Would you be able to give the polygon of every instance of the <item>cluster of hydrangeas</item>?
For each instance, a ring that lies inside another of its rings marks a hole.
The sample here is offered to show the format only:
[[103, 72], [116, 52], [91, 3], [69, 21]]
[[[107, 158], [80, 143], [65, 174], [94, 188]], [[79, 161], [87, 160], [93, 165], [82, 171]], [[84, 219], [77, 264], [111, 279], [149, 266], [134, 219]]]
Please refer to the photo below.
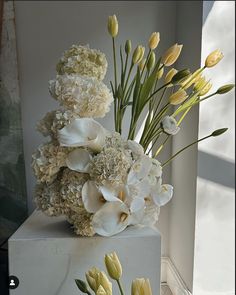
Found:
[[58, 75], [55, 80], [50, 81], [49, 88], [51, 95], [61, 104], [61, 109], [49, 112], [38, 124], [37, 128], [45, 137], [50, 136], [50, 142], [41, 145], [33, 155], [32, 165], [37, 181], [35, 197], [37, 207], [49, 216], [65, 215], [67, 220], [72, 224], [76, 233], [80, 235], [91, 236], [96, 233], [105, 236], [109, 236], [119, 233], [128, 226], [137, 224], [146, 225], [152, 225], [156, 223], [159, 213], [159, 207], [169, 201], [172, 196], [172, 186], [162, 184], [162, 169], [160, 164], [157, 160], [149, 158], [144, 152], [142, 146], [132, 140], [123, 140], [118, 132], [111, 133], [92, 118], [103, 117], [108, 111], [113, 99], [111, 93], [102, 81], [106, 72], [107, 64], [105, 57], [101, 52], [84, 47], [75, 45], [65, 53], [57, 66]]

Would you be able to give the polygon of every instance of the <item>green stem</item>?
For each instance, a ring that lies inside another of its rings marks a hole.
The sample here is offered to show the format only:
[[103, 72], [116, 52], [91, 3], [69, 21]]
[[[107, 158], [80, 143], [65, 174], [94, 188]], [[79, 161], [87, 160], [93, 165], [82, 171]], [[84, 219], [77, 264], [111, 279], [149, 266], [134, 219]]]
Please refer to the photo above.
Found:
[[198, 140], [193, 142], [180, 150], [177, 152], [165, 162], [162, 165], [162, 167], [166, 166], [169, 163], [178, 155], [182, 152], [187, 149], [193, 145], [202, 141], [210, 137], [212, 137], [212, 133], [211, 135], [206, 136]]
[[158, 149], [155, 154], [155, 157], [157, 157], [157, 156], [162, 150], [164, 146], [170, 137], [170, 136], [169, 134], [163, 142]]
[[115, 43], [115, 39], [113, 36], [112, 40], [113, 48], [113, 53], [114, 69], [115, 85], [115, 94], [117, 90], [117, 73], [116, 58], [116, 52]]
[[124, 292], [122, 286], [119, 279], [118, 281], [117, 279], [117, 282], [120, 292], [121, 295], [124, 295]]

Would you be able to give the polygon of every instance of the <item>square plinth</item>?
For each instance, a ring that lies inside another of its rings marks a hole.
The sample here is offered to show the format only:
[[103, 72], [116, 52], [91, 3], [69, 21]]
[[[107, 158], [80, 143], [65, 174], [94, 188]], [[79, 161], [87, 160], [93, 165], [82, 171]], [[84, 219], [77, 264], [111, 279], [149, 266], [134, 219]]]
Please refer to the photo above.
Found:
[[[13, 235], [9, 240], [9, 275], [16, 276], [19, 280], [19, 285], [15, 290], [10, 290], [10, 294], [23, 295], [77, 295], [81, 293], [75, 285], [74, 279], [79, 278], [84, 280], [86, 271], [95, 266], [105, 271], [103, 258], [105, 254], [115, 251], [118, 255], [121, 261], [123, 268], [123, 272], [122, 281], [126, 294], [130, 294], [131, 281], [138, 277], [144, 277], [150, 279], [154, 295], [160, 295], [160, 275], [161, 253], [161, 237], [158, 231], [150, 228], [130, 227], [118, 235], [109, 238], [97, 236], [91, 237], [84, 237], [76, 236], [68, 223], [61, 217], [48, 217], [36, 210], [21, 226]], [[120, 294], [114, 281], [113, 286], [113, 295]]]

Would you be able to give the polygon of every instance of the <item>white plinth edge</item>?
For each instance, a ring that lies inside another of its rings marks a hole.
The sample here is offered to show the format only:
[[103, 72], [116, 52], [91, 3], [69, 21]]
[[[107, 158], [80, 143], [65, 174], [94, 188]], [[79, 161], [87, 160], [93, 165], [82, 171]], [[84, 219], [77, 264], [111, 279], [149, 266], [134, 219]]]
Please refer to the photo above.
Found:
[[172, 262], [169, 257], [162, 257], [161, 260], [161, 284], [164, 285], [168, 285], [173, 295], [192, 295], [190, 291], [188, 289], [186, 285]]

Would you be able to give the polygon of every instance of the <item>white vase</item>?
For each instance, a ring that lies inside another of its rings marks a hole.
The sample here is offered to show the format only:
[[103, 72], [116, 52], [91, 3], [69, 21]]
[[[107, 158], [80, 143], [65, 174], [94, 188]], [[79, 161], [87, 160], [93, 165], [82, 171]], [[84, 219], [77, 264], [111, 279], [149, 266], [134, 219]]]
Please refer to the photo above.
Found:
[[[88, 237], [82, 237], [76, 236], [70, 228], [70, 225], [61, 217], [47, 217], [39, 211], [35, 211], [16, 232], [9, 240], [9, 275], [16, 276], [19, 280], [19, 285], [16, 290], [11, 290], [9, 294], [26, 295], [78, 295], [81, 293], [76, 286], [74, 279], [79, 278], [84, 280], [86, 271], [95, 266], [105, 271], [103, 258], [106, 253], [116, 251], [121, 261], [123, 268], [123, 272], [122, 283], [127, 294], [130, 294], [131, 281], [138, 277], [144, 277], [150, 279], [154, 295], [160, 295], [160, 274], [161, 252], [161, 238], [159, 232], [151, 228], [130, 227], [118, 235], [109, 238], [100, 236]], [[120, 294], [114, 281], [113, 286], [113, 295]]]

